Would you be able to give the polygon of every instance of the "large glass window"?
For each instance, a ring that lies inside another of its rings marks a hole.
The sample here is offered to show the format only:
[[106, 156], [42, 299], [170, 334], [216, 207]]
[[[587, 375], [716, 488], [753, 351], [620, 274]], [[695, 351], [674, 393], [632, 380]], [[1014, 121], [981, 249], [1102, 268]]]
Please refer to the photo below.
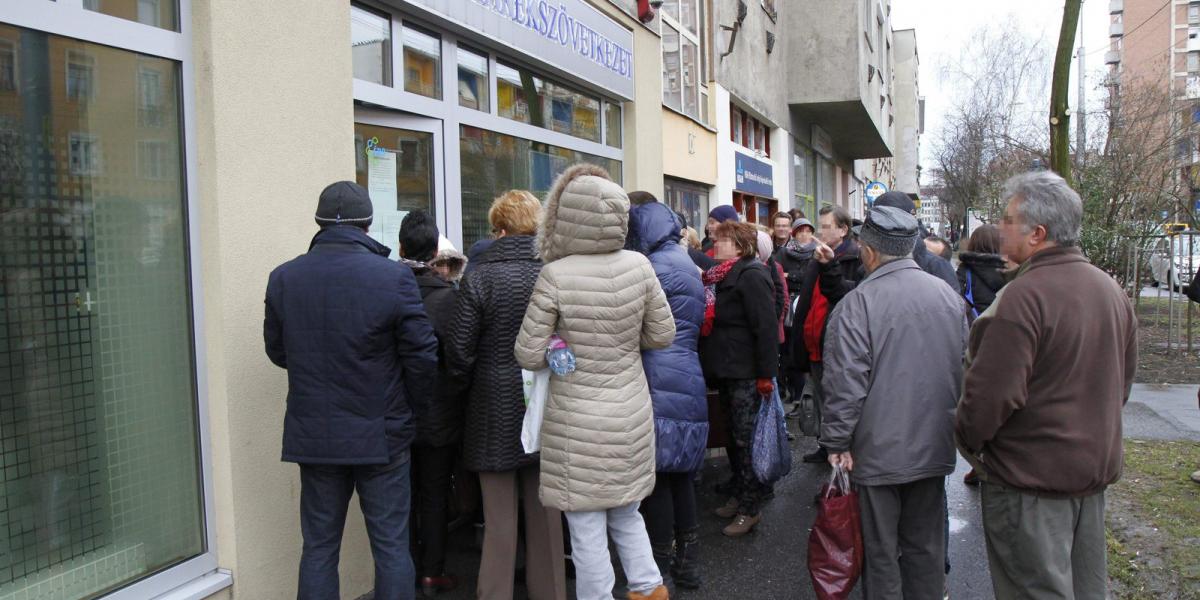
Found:
[[808, 218], [812, 219], [816, 217], [817, 213], [815, 190], [815, 177], [813, 161], [813, 152], [806, 147], [802, 146], [797, 142], [795, 148], [795, 152], [793, 156], [793, 171], [795, 183], [795, 190], [793, 206], [803, 211]]
[[458, 91], [459, 105], [465, 107], [485, 112], [490, 111], [489, 96], [489, 76], [488, 57], [460, 46], [457, 50], [458, 80]]
[[[390, 195], [394, 192], [395, 198], [388, 198], [385, 206], [380, 206], [379, 214], [387, 214], [383, 211], [395, 211], [406, 212], [418, 209], [434, 212], [435, 207], [433, 135], [429, 133], [355, 123], [356, 182], [369, 190], [385, 190]], [[381, 173], [394, 174], [395, 182], [390, 186], [385, 182], [372, 182], [370, 177], [378, 177]], [[378, 203], [380, 199], [373, 196], [372, 201]], [[395, 245], [395, 239], [384, 243]]]
[[463, 243], [466, 248], [491, 234], [487, 213], [495, 196], [507, 189], [525, 189], [543, 199], [557, 176], [572, 164], [584, 161], [604, 167], [616, 182], [622, 183], [621, 163], [618, 161], [464, 125], [461, 129], [460, 146]]
[[86, 9], [152, 26], [174, 31], [178, 31], [178, 0], [84, 0], [82, 6]]
[[441, 99], [440, 70], [441, 58], [440, 39], [434, 35], [404, 24], [402, 36], [404, 61], [404, 81], [405, 91], [437, 99]]
[[498, 107], [500, 116], [560, 132], [591, 141], [600, 142], [600, 99], [535, 74], [530, 70], [503, 62], [497, 62]]
[[622, 109], [620, 105], [612, 102], [605, 102], [606, 144], [615, 148], [621, 148], [623, 143], [622, 136]]
[[[0, 25], [0, 37], [25, 53], [30, 66], [16, 102], [0, 102], [0, 598], [88, 599], [201, 554], [205, 550], [188, 269], [178, 63], [26, 29]], [[160, 112], [160, 126], [150, 132], [141, 127], [146, 97], [139, 88], [145, 68], [158, 73], [158, 92], [150, 97]], [[80, 65], [63, 82], [63, 66]]]
[[816, 181], [817, 201], [820, 205], [837, 205], [838, 203], [835, 197], [835, 169], [833, 163], [822, 157], [818, 157], [816, 161], [817, 165]]
[[351, 25], [352, 69], [354, 78], [382, 85], [392, 86], [392, 69], [391, 26], [390, 19], [385, 15], [374, 12], [357, 5], [351, 5]]
[[702, 185], [675, 179], [667, 178], [664, 181], [666, 204], [686, 217], [690, 226], [696, 229], [701, 237], [705, 236], [704, 229], [709, 208], [709, 188]]
[[707, 99], [707, 88], [703, 70], [703, 57], [708, 38], [702, 34], [703, 15], [702, 10], [703, 3], [699, 0], [673, 0], [664, 3], [661, 13], [662, 60], [663, 66], [663, 104], [701, 122], [707, 122], [707, 110], [703, 105]]

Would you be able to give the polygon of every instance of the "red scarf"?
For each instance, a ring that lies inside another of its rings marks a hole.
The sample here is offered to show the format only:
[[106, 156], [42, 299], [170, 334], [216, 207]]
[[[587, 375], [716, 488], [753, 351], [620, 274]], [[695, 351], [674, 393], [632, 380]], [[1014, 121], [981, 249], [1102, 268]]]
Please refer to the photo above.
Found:
[[733, 266], [737, 263], [737, 259], [729, 259], [711, 268], [703, 273], [702, 280], [705, 286], [705, 308], [704, 319], [701, 330], [701, 337], [711, 335], [715, 315], [716, 287], [727, 275]]

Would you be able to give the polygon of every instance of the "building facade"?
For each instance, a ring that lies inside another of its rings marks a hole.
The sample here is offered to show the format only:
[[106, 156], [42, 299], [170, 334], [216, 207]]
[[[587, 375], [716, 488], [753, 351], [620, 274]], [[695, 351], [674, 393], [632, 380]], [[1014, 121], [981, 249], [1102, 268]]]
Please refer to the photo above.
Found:
[[[543, 196], [562, 169], [579, 160], [601, 165], [627, 189], [653, 192], [700, 229], [712, 205], [731, 204], [749, 221], [765, 223], [772, 212], [799, 206], [811, 217], [823, 203], [861, 210], [867, 159], [893, 155], [892, 46], [887, 1], [677, 0], [654, 10], [638, 0], [318, 0], [243, 2], [183, 0], [36, 0], [0, 3], [0, 334], [0, 550], [0, 599], [294, 598], [300, 549], [298, 469], [279, 461], [287, 374], [270, 365], [262, 349], [262, 301], [269, 271], [306, 250], [316, 229], [312, 216], [319, 190], [334, 180], [356, 180], [368, 189], [376, 212], [370, 235], [394, 248], [401, 219], [415, 208], [431, 211], [448, 239], [463, 249], [490, 235], [486, 211], [495, 195], [516, 187]], [[372, 563], [360, 512], [352, 505], [341, 561], [342, 596], [355, 599], [371, 590]]]

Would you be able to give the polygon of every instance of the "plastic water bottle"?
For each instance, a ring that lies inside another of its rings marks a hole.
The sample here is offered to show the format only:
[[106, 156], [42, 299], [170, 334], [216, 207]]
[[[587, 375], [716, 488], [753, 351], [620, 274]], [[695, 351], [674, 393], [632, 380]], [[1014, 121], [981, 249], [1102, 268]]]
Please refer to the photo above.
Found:
[[552, 372], [558, 375], [565, 375], [571, 373], [575, 370], [576, 360], [574, 354], [563, 339], [556, 334], [551, 337], [547, 353], [547, 361]]

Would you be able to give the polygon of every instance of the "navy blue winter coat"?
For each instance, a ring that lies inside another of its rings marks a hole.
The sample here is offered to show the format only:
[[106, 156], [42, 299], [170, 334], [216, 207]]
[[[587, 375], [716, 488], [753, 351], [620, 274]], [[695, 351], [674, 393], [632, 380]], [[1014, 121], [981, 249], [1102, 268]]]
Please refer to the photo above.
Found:
[[655, 419], [656, 445], [656, 472], [694, 472], [702, 466], [708, 434], [708, 421], [705, 384], [698, 353], [698, 339], [704, 313], [704, 291], [699, 272], [685, 248], [679, 244], [682, 225], [672, 210], [658, 202], [631, 207], [629, 226], [629, 247], [648, 256], [675, 318], [676, 338], [669, 348], [643, 351], [643, 363], [650, 389]]
[[409, 448], [415, 435], [414, 410], [423, 411], [432, 400], [437, 371], [437, 342], [412, 270], [387, 258], [391, 251], [355, 226], [328, 226], [315, 235], [308, 252], [274, 269], [267, 285], [264, 333], [267, 354], [273, 363], [287, 370], [289, 387], [284, 427], [282, 460], [308, 464], [386, 464], [401, 457]]

